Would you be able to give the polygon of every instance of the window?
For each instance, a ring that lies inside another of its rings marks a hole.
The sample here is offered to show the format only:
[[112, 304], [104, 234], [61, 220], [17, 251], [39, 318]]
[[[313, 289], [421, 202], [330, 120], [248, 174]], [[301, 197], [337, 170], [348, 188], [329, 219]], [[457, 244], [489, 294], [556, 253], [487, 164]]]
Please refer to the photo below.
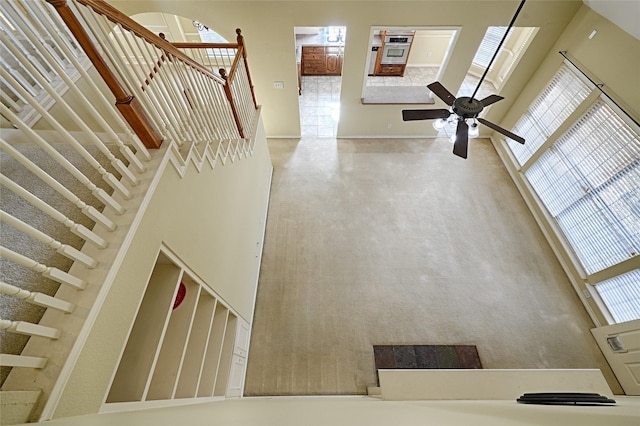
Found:
[[[640, 251], [640, 128], [630, 120], [625, 121], [621, 112], [603, 96], [598, 99], [561, 135], [551, 137], [589, 97], [594, 87], [586, 84], [567, 66], [563, 65], [540, 95], [530, 106], [517, 123], [513, 131], [524, 136], [527, 141], [524, 146], [508, 140], [514, 156], [537, 198], [552, 218], [559, 232], [569, 244], [589, 278], [598, 273], [598, 282], [591, 281], [615, 321], [620, 322], [640, 318], [640, 270], [627, 267], [607, 269], [615, 265], [631, 265], [630, 259], [638, 258]], [[535, 161], [531, 160], [536, 153]]]
[[507, 30], [507, 27], [492, 27], [494, 26], [488, 28], [482, 41], [473, 59], [472, 63], [477, 66], [484, 68], [488, 66], [496, 50]]
[[506, 83], [537, 32], [538, 27], [512, 27], [508, 35], [494, 59], [490, 69], [487, 68], [505, 32], [507, 27], [490, 27], [485, 38], [480, 44], [463, 82], [457, 93], [457, 97], [464, 96], [470, 96], [476, 88], [480, 78], [484, 75], [484, 79], [476, 94], [476, 99], [482, 99], [492, 94], [498, 94]]
[[586, 272], [591, 274], [623, 261], [640, 253], [640, 152], [640, 138], [604, 101], [600, 100], [528, 169], [525, 175], [549, 212], [554, 217], [578, 256]]
[[525, 138], [526, 142], [524, 146], [508, 139], [509, 146], [521, 166], [532, 156], [549, 137], [586, 98], [592, 90], [574, 74], [567, 65], [562, 65], [547, 87], [530, 106], [514, 127], [513, 132]]
[[595, 287], [599, 295], [607, 306], [615, 321], [618, 322], [631, 321], [636, 319], [640, 319], [640, 268], [627, 273], [599, 283]]

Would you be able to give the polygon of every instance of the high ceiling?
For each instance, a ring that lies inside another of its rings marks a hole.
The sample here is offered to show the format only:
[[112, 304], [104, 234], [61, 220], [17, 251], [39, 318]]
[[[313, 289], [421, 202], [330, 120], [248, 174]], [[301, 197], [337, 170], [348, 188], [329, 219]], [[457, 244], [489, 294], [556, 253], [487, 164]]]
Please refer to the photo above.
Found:
[[609, 20], [639, 40], [640, 40], [640, 1], [630, 0], [583, 0], [584, 3], [593, 10]]

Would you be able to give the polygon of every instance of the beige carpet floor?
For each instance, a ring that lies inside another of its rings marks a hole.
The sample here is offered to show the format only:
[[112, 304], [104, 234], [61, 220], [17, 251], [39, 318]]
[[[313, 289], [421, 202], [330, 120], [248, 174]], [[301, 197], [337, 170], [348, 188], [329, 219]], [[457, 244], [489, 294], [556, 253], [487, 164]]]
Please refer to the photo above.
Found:
[[375, 382], [373, 345], [476, 345], [483, 368], [601, 368], [615, 391], [621, 391], [588, 330], [593, 326], [564, 272], [488, 140], [471, 140], [468, 161], [451, 155], [452, 145], [445, 140], [346, 140], [342, 139], [269, 140], [274, 168], [272, 190], [244, 395], [364, 394]]

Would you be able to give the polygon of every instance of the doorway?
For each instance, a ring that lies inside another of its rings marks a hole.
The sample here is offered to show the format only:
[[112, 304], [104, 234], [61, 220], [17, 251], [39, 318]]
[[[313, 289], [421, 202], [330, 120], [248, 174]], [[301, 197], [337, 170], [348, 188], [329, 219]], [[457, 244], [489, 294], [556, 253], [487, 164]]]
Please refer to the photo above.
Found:
[[460, 28], [454, 27], [371, 27], [367, 66], [361, 101], [365, 104], [433, 104], [434, 100], [426, 86], [439, 79], [447, 64]]
[[334, 26], [327, 27], [294, 27], [297, 66], [298, 72], [299, 106], [302, 137], [336, 137], [340, 113], [340, 91], [342, 80], [342, 67], [346, 34], [346, 27]]

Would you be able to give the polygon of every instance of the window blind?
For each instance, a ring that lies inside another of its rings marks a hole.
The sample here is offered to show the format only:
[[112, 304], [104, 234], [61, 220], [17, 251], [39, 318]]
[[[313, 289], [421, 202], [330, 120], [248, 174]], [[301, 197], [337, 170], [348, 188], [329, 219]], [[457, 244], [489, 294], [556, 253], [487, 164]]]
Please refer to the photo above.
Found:
[[480, 67], [485, 68], [489, 65], [491, 59], [506, 32], [508, 27], [502, 27], [492, 26], [487, 28], [485, 35], [472, 61], [473, 64]]
[[528, 45], [537, 29], [537, 27], [523, 27], [522, 29], [524, 36], [520, 39], [518, 43], [513, 49], [512, 54], [509, 59], [507, 59], [502, 71], [499, 77], [502, 80], [506, 79], [509, 74], [514, 66], [519, 60], [525, 49]]
[[540, 147], [549, 137], [586, 98], [592, 90], [571, 71], [568, 66], [562, 65], [549, 83], [546, 88], [530, 106], [514, 127], [513, 132], [525, 138], [526, 143], [522, 145], [510, 139], [506, 139], [509, 146], [520, 165], [524, 164]]
[[604, 101], [600, 100], [524, 173], [534, 190], [549, 212], [555, 219], [580, 260], [586, 272], [590, 274], [601, 270], [637, 255], [640, 251], [640, 138], [637, 132], [631, 129]]
[[599, 283], [595, 287], [597, 292], [603, 301], [607, 306], [611, 314], [616, 322], [622, 322], [640, 319], [640, 269], [636, 269], [627, 273]]

